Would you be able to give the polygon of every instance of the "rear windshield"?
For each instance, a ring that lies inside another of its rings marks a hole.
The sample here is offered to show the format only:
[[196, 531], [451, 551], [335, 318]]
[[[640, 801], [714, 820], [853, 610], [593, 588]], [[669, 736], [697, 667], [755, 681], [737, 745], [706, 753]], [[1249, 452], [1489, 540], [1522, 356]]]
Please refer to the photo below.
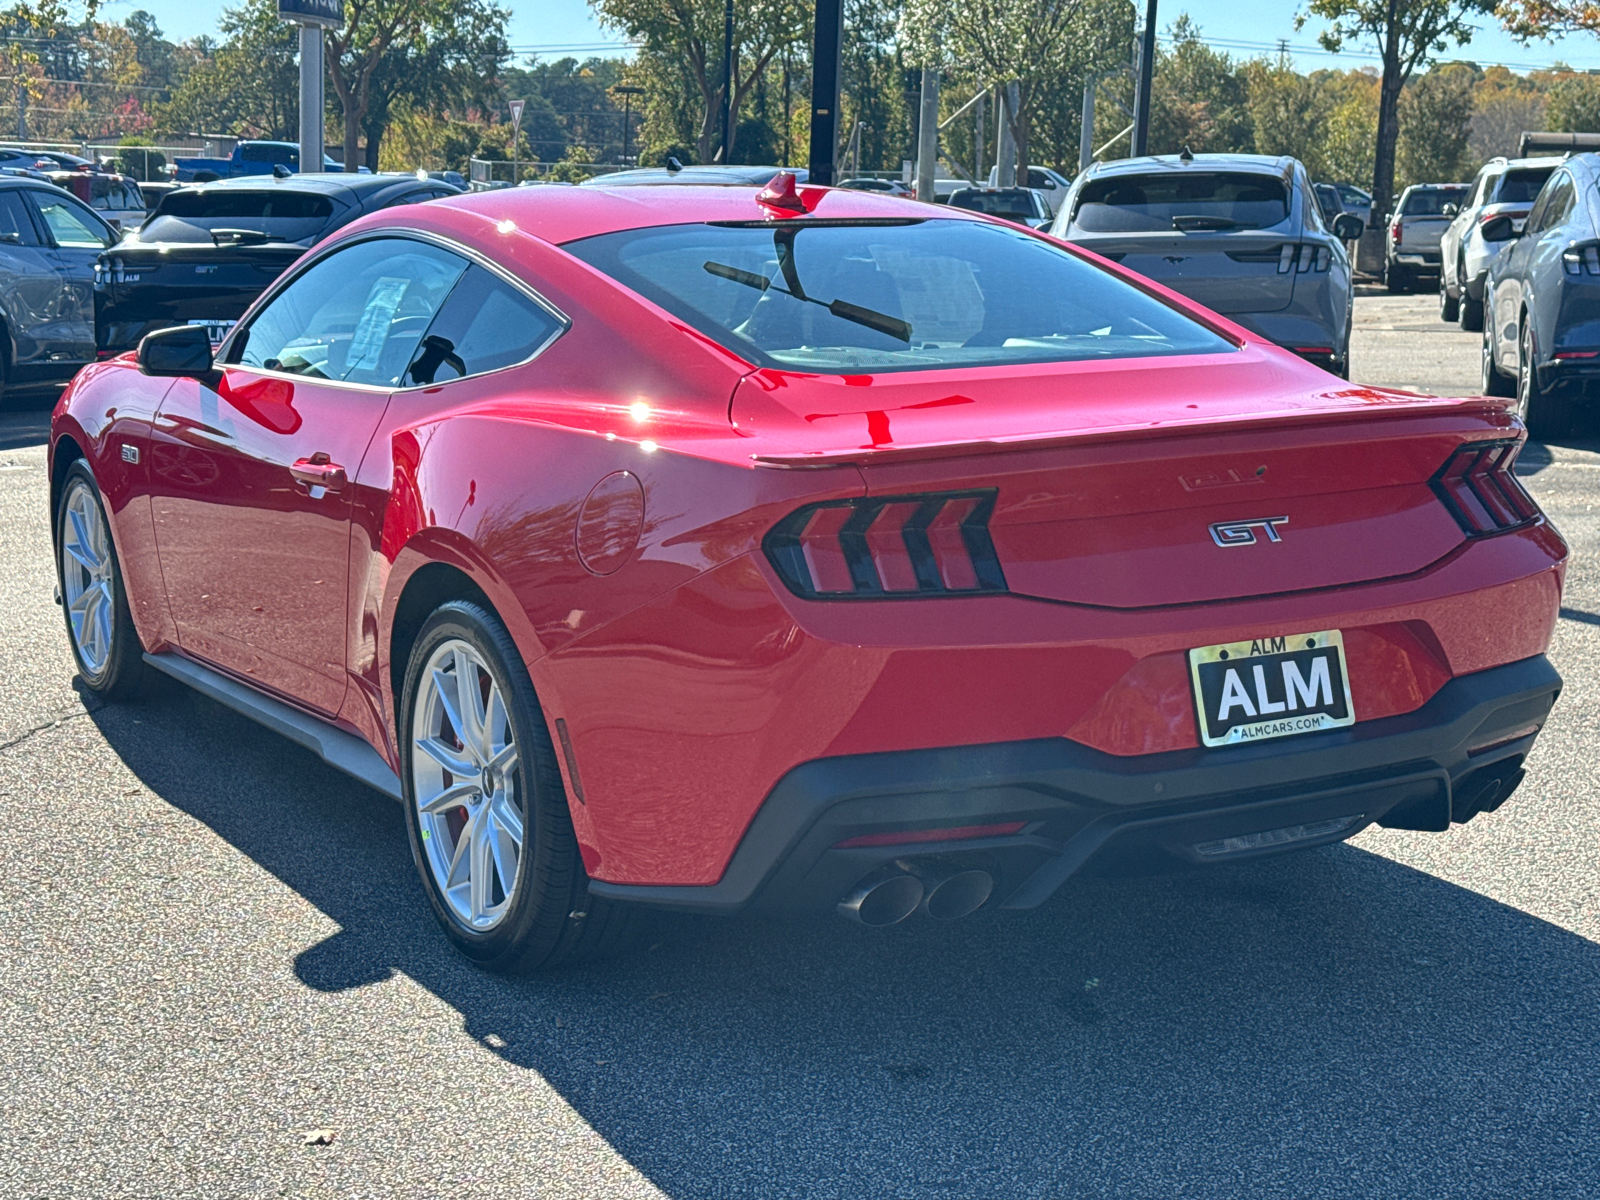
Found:
[[1023, 231], [955, 218], [867, 224], [688, 225], [629, 230], [568, 243], [564, 248], [751, 362], [832, 374], [1224, 352], [1234, 348], [1220, 336], [1115, 276]]
[[1016, 220], [1028, 220], [1036, 217], [1031, 193], [1019, 191], [985, 192], [965, 191], [955, 193], [948, 201], [950, 206]]
[[1074, 225], [1089, 232], [1133, 232], [1271, 227], [1288, 218], [1289, 194], [1285, 181], [1277, 176], [1243, 172], [1187, 172], [1126, 175], [1089, 180], [1080, 192], [1073, 218]]
[[160, 205], [157, 215], [191, 219], [283, 218], [288, 219], [326, 218], [332, 214], [332, 203], [326, 196], [288, 191], [180, 191], [169, 194]]
[[1493, 203], [1532, 203], [1555, 167], [1510, 170], [1503, 175], [1493, 197]]
[[1464, 200], [1469, 189], [1465, 186], [1460, 187], [1440, 188], [1413, 191], [1406, 197], [1402, 210], [1402, 216], [1436, 216], [1443, 215], [1443, 207], [1448, 204], [1460, 205]]

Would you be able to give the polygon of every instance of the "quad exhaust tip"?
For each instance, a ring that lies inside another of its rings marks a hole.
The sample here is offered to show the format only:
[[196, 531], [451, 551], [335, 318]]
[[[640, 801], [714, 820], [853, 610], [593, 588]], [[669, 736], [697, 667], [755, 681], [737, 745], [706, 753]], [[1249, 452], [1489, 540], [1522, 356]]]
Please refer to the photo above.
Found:
[[944, 867], [912, 863], [900, 868], [886, 868], [866, 878], [839, 903], [838, 910], [842, 916], [868, 926], [881, 927], [895, 924], [920, 911], [935, 920], [948, 921], [971, 915], [988, 900], [994, 888], [994, 879], [987, 871]]

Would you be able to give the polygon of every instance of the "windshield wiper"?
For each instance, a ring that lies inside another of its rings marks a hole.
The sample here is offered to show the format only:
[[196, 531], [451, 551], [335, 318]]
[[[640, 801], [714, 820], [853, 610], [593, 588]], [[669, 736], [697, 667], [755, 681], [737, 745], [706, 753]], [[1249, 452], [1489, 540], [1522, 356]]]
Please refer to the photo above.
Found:
[[1233, 219], [1219, 216], [1197, 214], [1193, 215], [1176, 215], [1170, 218], [1172, 226], [1181, 231], [1211, 231], [1238, 228], [1242, 223]]
[[703, 269], [714, 275], [763, 292], [770, 290], [827, 308], [832, 315], [850, 321], [910, 344], [912, 330], [908, 322], [884, 313], [839, 299], [826, 302], [804, 294], [793, 267], [792, 259], [786, 256], [781, 260], [789, 288], [779, 287], [767, 277], [729, 265], [708, 261], [703, 264]]

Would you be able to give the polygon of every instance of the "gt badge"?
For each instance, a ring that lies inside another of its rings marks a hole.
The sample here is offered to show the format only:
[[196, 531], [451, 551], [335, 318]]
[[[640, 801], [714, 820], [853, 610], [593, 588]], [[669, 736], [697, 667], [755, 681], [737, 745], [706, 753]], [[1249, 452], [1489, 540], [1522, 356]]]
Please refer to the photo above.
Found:
[[1268, 541], [1274, 543], [1281, 542], [1279, 527], [1288, 524], [1288, 516], [1273, 517], [1214, 523], [1209, 526], [1211, 536], [1216, 545], [1223, 548], [1256, 544], [1258, 529]]

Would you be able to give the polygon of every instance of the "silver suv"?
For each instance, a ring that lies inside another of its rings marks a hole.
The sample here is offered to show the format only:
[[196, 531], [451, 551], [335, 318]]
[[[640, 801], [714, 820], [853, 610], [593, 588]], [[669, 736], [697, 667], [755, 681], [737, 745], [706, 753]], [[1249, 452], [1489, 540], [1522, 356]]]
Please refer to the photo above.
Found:
[[1483, 328], [1484, 290], [1489, 268], [1507, 241], [1487, 241], [1480, 235], [1483, 226], [1501, 214], [1511, 217], [1513, 233], [1521, 234], [1526, 216], [1543, 185], [1562, 160], [1557, 157], [1510, 159], [1496, 157], [1483, 166], [1473, 180], [1467, 197], [1440, 239], [1441, 264], [1439, 294], [1440, 319], [1458, 322], [1463, 331], [1478, 332]]
[[1325, 223], [1304, 167], [1296, 158], [1233, 154], [1184, 154], [1095, 163], [1077, 177], [1049, 232], [1112, 259], [1191, 298], [1268, 339], [1341, 376], [1348, 377], [1353, 281], [1344, 241], [1361, 236], [1361, 220], [1346, 212]]

